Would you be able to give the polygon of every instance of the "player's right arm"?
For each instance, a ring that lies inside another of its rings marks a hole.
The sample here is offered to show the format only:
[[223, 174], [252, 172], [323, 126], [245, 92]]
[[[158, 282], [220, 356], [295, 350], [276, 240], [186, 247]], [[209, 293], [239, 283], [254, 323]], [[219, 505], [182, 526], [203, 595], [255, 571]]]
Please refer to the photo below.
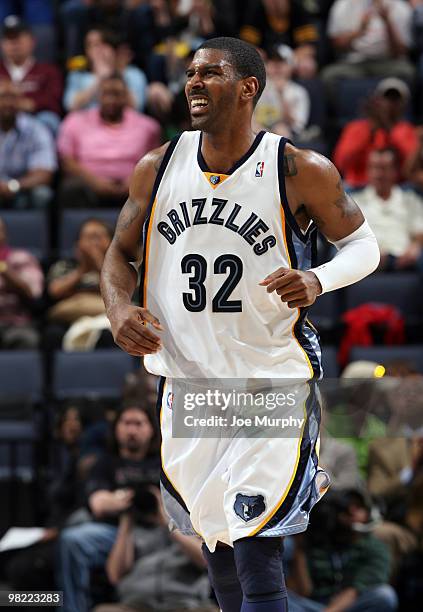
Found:
[[146, 323], [150, 323], [154, 328], [161, 330], [160, 321], [146, 309], [132, 305], [131, 300], [137, 284], [137, 274], [131, 263], [140, 261], [142, 229], [159, 167], [168, 146], [167, 144], [150, 152], [138, 163], [132, 176], [129, 191], [129, 198], [121, 210], [112, 242], [106, 254], [101, 275], [101, 290], [115, 343], [130, 354], [139, 357], [156, 352], [161, 348], [160, 338], [146, 327]]

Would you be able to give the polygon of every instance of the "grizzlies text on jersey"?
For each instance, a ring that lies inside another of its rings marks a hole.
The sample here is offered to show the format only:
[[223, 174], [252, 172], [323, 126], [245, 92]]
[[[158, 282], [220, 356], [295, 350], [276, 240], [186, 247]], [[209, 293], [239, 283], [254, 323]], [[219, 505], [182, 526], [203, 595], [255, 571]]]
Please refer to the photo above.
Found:
[[316, 333], [306, 318], [306, 309], [290, 308], [274, 293], [269, 295], [259, 282], [279, 267], [307, 269], [312, 266], [316, 229], [312, 223], [306, 233], [300, 229], [288, 207], [283, 171], [283, 157], [286, 140], [270, 133], [260, 132], [245, 156], [226, 175], [209, 172], [201, 153], [201, 131], [184, 133], [170, 144], [158, 174], [144, 228], [144, 258], [142, 272], [141, 303], [159, 318], [165, 330], [162, 336], [164, 348], [159, 353], [146, 356], [145, 365], [150, 372], [167, 377], [277, 377], [310, 379], [321, 377], [321, 353]]

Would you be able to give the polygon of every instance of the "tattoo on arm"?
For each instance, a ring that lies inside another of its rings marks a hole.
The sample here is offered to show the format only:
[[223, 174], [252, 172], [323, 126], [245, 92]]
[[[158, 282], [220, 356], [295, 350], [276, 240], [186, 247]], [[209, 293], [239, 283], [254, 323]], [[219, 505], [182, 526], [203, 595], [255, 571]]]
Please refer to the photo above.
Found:
[[283, 163], [284, 169], [284, 175], [288, 177], [295, 176], [299, 173], [298, 172], [295, 160], [295, 155], [293, 154], [286, 154], [288, 155], [284, 155]]
[[342, 218], [353, 217], [361, 214], [359, 209], [357, 205], [351, 196], [345, 193], [342, 185], [342, 181], [340, 180], [337, 185], [337, 189], [340, 193], [340, 196], [334, 201], [334, 206], [340, 210]]
[[135, 202], [129, 198], [125, 204], [119, 216], [116, 229], [116, 236], [119, 236], [121, 232], [129, 229], [129, 228], [141, 212], [140, 206]]
[[[360, 218], [362, 215], [361, 211], [351, 196], [345, 193], [342, 185], [342, 181], [339, 181], [337, 185], [337, 189], [341, 194], [329, 206], [329, 211], [331, 206], [337, 208], [340, 213], [342, 219], [353, 218], [355, 217]], [[309, 213], [310, 216], [321, 231], [324, 231], [325, 227], [327, 224], [327, 220], [313, 211], [313, 213]]]

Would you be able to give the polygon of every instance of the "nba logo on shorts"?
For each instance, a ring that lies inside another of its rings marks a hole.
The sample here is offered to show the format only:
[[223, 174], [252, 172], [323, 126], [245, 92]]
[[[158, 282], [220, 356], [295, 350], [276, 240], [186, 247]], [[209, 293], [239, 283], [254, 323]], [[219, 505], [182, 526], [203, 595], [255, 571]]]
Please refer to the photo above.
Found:
[[264, 166], [264, 161], [262, 161], [257, 163], [255, 174], [255, 177], [261, 177], [263, 176]]
[[170, 409], [171, 411], [173, 403], [174, 395], [172, 392], [169, 392], [167, 395], [167, 399], [166, 401], [168, 409]]

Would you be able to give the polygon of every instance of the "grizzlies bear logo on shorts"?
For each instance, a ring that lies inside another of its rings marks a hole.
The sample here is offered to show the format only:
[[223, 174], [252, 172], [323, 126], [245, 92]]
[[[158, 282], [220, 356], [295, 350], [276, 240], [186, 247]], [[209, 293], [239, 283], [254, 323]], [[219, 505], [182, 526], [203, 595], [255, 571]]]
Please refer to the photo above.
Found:
[[235, 512], [242, 520], [246, 522], [250, 521], [259, 516], [264, 512], [266, 507], [263, 495], [252, 496], [248, 496], [243, 494], [238, 493], [234, 504], [234, 508]]

